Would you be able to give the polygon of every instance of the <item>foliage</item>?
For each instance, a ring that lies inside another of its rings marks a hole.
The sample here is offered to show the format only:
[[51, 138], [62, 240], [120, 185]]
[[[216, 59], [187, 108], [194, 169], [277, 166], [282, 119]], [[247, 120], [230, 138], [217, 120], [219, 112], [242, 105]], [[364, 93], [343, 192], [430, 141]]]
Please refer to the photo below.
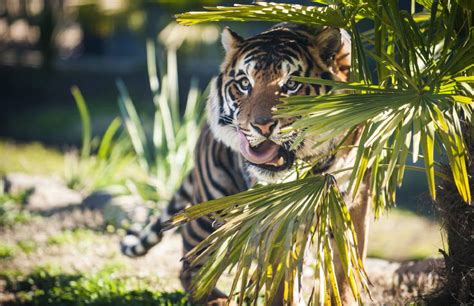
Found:
[[76, 229], [72, 230], [67, 230], [52, 236], [48, 237], [46, 242], [48, 246], [69, 244], [81, 242], [88, 240], [92, 240], [94, 237], [94, 232], [90, 230], [82, 229]]
[[25, 204], [28, 198], [31, 194], [33, 190], [31, 189], [27, 189], [16, 194], [5, 193], [4, 187], [2, 183], [0, 183], [0, 227], [8, 226], [12, 226], [19, 223], [23, 223], [27, 222], [33, 218], [31, 214], [23, 209], [22, 205]]
[[[137, 193], [145, 200], [160, 201], [168, 200], [191, 168], [194, 145], [198, 135], [203, 116], [203, 103], [201, 103], [201, 93], [194, 79], [191, 83], [191, 87], [188, 92], [185, 111], [181, 112], [179, 106], [184, 104], [179, 101], [178, 72], [176, 57], [177, 48], [186, 40], [196, 42], [196, 38], [191, 34], [179, 41], [167, 39], [167, 35], [174, 35], [182, 32], [183, 27], [173, 24], [166, 28], [166, 32], [160, 34], [160, 40], [164, 41], [167, 52], [167, 67], [165, 74], [160, 74], [157, 66], [155, 45], [151, 40], [147, 42], [147, 60], [150, 86], [153, 97], [154, 106], [152, 134], [147, 134], [147, 121], [140, 117], [123, 82], [119, 80], [117, 84], [119, 92], [118, 103], [122, 118], [115, 118], [102, 136], [93, 138], [91, 118], [85, 99], [77, 87], [73, 87], [71, 91], [81, 118], [82, 128], [82, 142], [80, 155], [75, 150], [66, 155], [64, 176], [68, 186], [86, 193], [113, 185], [119, 187], [110, 189], [114, 192]], [[211, 30], [210, 26], [201, 31]], [[122, 133], [122, 124], [126, 132]]]
[[81, 2], [76, 4], [78, 17], [86, 31], [89, 31], [104, 36], [119, 30], [127, 29], [135, 31], [142, 31], [146, 18], [146, 13], [143, 1], [137, 0], [139, 1], [127, 1], [117, 2], [112, 5], [108, 5], [103, 2]]
[[2, 259], [9, 258], [14, 256], [16, 252], [16, 249], [14, 245], [1, 243], [0, 246], [0, 258]]
[[17, 255], [20, 251], [24, 253], [25, 254], [30, 254], [37, 250], [37, 243], [32, 240], [22, 240], [14, 244], [6, 242], [1, 242], [0, 245], [0, 259], [8, 259], [13, 257]]
[[33, 240], [21, 240], [17, 242], [17, 244], [18, 248], [26, 254], [30, 254], [36, 251], [38, 247], [38, 244]]
[[[413, 162], [422, 157], [432, 199], [436, 198], [435, 187], [436, 165], [435, 150], [446, 155], [458, 190], [464, 201], [470, 203], [471, 198], [466, 169], [466, 148], [461, 131], [461, 122], [471, 120], [473, 91], [471, 85], [474, 79], [468, 72], [473, 66], [472, 15], [455, 1], [416, 1], [425, 8], [417, 14], [413, 0], [411, 13], [399, 9], [397, 1], [318, 0], [318, 6], [308, 6], [268, 3], [211, 8], [207, 12], [187, 13], [178, 16], [177, 20], [187, 24], [220, 20], [243, 21], [252, 20], [299, 23], [316, 26], [336, 26], [348, 29], [352, 36], [352, 81], [348, 84], [328, 80], [294, 78], [298, 81], [330, 86], [334, 89], [329, 94], [317, 97], [299, 96], [287, 98], [278, 107], [278, 117], [302, 117], [290, 128], [304, 130], [301, 139], [312, 134], [325, 135], [329, 138], [343, 134], [349, 135], [357, 129], [362, 132], [354, 168], [338, 170], [351, 172], [349, 191], [355, 196], [361, 182], [369, 171], [372, 178], [370, 188], [374, 197], [374, 209], [378, 215], [383, 208], [394, 205], [396, 188], [401, 185], [408, 155], [412, 154]], [[301, 265], [294, 263], [307, 245], [304, 239], [299, 246], [293, 235], [281, 235], [293, 232], [295, 224], [302, 222], [302, 226], [317, 225], [320, 239], [328, 239], [324, 220], [332, 220], [329, 226], [337, 243], [337, 251], [328, 244], [318, 244], [317, 253], [319, 268], [325, 268], [320, 274], [320, 304], [330, 303], [330, 293], [336, 303], [340, 304], [337, 284], [332, 274], [333, 251], [342, 256], [354, 296], [358, 298], [359, 293], [353, 275], [363, 275], [362, 266], [353, 261], [355, 237], [345, 203], [337, 192], [323, 192], [334, 185], [315, 184], [314, 188], [305, 188], [307, 181], [328, 182], [327, 177], [303, 175], [300, 180], [292, 183], [260, 188], [231, 197], [197, 205], [172, 218], [170, 227], [210, 213], [225, 219], [227, 223], [187, 255], [192, 258], [199, 249], [211, 256], [196, 283], [197, 294], [201, 295], [214, 285], [219, 276], [228, 266], [237, 268], [236, 284], [241, 279], [240, 304], [247, 298], [254, 302], [264, 283], [267, 302], [271, 300], [281, 279], [285, 280], [287, 301], [292, 302], [288, 289], [293, 280], [300, 279]], [[322, 209], [330, 206], [326, 214], [316, 213], [314, 223], [306, 224], [294, 214], [278, 214], [282, 209], [286, 212], [296, 208], [309, 211]], [[374, 28], [364, 33], [358, 31], [359, 20], [373, 20]], [[275, 259], [274, 250], [260, 241], [268, 241], [283, 253]], [[265, 276], [270, 267], [286, 267]], [[369, 60], [376, 63], [375, 75], [370, 69]], [[256, 268], [252, 268], [252, 256], [257, 253]], [[268, 227], [261, 230], [263, 219]], [[298, 186], [289, 193], [288, 186]], [[285, 204], [284, 208], [279, 206], [280, 201]], [[340, 149], [346, 149], [341, 142]], [[312, 303], [318, 302], [313, 296]]]
[[[330, 231], [334, 235], [338, 251], [342, 256], [343, 267], [346, 272], [354, 295], [359, 295], [356, 283], [362, 283], [365, 289], [368, 281], [356, 248], [356, 238], [349, 214], [332, 175], [310, 177], [278, 185], [271, 185], [208, 202], [204, 205], [194, 206], [174, 216], [170, 224], [165, 226], [176, 226], [184, 222], [200, 217], [209, 213], [219, 211], [219, 221], [226, 221], [223, 225], [186, 255], [191, 264], [197, 264], [206, 259], [203, 267], [195, 278], [200, 280], [194, 284], [196, 297], [201, 298], [215, 286], [221, 273], [228, 267], [237, 266], [231, 292], [231, 297], [241, 279], [239, 301], [249, 298], [256, 301], [261, 288], [265, 286], [265, 301], [270, 304], [282, 280], [285, 284], [285, 299], [291, 304], [295, 280], [301, 285], [301, 275], [306, 248], [314, 248], [317, 252], [317, 272], [321, 279], [332, 279], [331, 287], [325, 287], [325, 282], [320, 283], [321, 292], [332, 292], [338, 299], [336, 277], [330, 243]], [[318, 298], [321, 303], [328, 302], [322, 293]], [[251, 265], [257, 251], [259, 255], [255, 266]], [[315, 293], [313, 303], [317, 303], [318, 297]], [[348, 234], [349, 240], [341, 239]]]
[[123, 139], [118, 136], [121, 123], [120, 118], [115, 118], [110, 124], [102, 136], [97, 138], [92, 138], [92, 132], [91, 117], [86, 102], [80, 91], [77, 87], [73, 87], [71, 90], [80, 114], [83, 131], [82, 136], [81, 154], [74, 151], [69, 152], [65, 157], [64, 178], [68, 187], [88, 193], [95, 189], [125, 182], [125, 169], [132, 163], [133, 159], [129, 152], [129, 144]]
[[203, 22], [216, 21], [259, 21], [284, 22], [291, 18], [291, 22], [306, 24], [321, 24], [338, 27], [344, 27], [349, 21], [338, 7], [332, 7], [328, 6], [324, 7], [295, 5], [291, 4], [259, 2], [257, 5], [245, 5], [237, 4], [232, 7], [226, 7], [220, 6], [215, 8], [211, 7], [206, 8], [212, 12], [191, 12], [177, 15], [177, 21], [183, 24], [192, 25]]
[[[396, 187], [401, 185], [407, 156], [411, 148], [414, 163], [418, 160], [421, 145], [431, 195], [435, 200], [435, 164], [434, 157], [435, 143], [440, 141], [439, 151], [446, 153], [458, 191], [468, 204], [471, 200], [466, 168], [466, 148], [462, 137], [460, 121], [471, 119], [472, 88], [468, 84], [474, 82], [474, 77], [464, 75], [474, 61], [474, 45], [470, 36], [463, 32], [446, 34], [445, 30], [454, 29], [454, 23], [461, 10], [454, 4], [444, 7], [439, 17], [434, 10], [429, 21], [418, 25], [407, 12], [399, 12], [395, 2], [381, 2], [378, 12], [374, 10], [366, 16], [383, 25], [383, 30], [375, 29], [373, 45], [374, 51], [358, 50], [359, 56], [355, 59], [361, 68], [353, 75], [358, 83], [347, 84], [300, 78], [299, 81], [316, 83], [334, 86], [335, 92], [346, 89], [354, 92], [319, 97], [289, 98], [279, 111], [282, 116], [302, 115], [304, 119], [295, 124], [294, 128], [304, 127], [308, 129], [302, 136], [330, 131], [328, 138], [359, 125], [363, 125], [359, 154], [352, 173], [351, 183], [353, 194], [367, 170], [371, 168], [373, 180], [372, 190], [376, 196], [375, 203], [377, 209], [395, 202]], [[378, 81], [374, 82], [363, 59], [372, 57], [378, 64]], [[356, 37], [357, 28], [352, 24], [351, 29]], [[382, 190], [382, 197], [378, 196], [377, 190]]]
[[[153, 95], [154, 113], [152, 135], [146, 135], [144, 123], [140, 118], [123, 81], [116, 82], [120, 94], [118, 101], [124, 124], [140, 166], [148, 175], [147, 186], [136, 186], [144, 198], [162, 200], [170, 199], [172, 195], [192, 166], [194, 148], [203, 118], [203, 110], [202, 95], [195, 82], [193, 82], [187, 96], [186, 107], [182, 115], [178, 106], [182, 105], [179, 100], [177, 65], [173, 60], [168, 61], [167, 73], [160, 75], [156, 63], [156, 53], [153, 41], [147, 41], [147, 58], [150, 87]], [[168, 51], [168, 59], [176, 59], [176, 49]], [[175, 53], [170, 57], [169, 53]]]
[[32, 214], [24, 210], [17, 204], [13, 202], [9, 201], [7, 202], [0, 202], [0, 227], [7, 226], [11, 226], [17, 224], [25, 223], [32, 219]]
[[[5, 174], [15, 172], [19, 172], [31, 174], [42, 174], [46, 173], [51, 174], [58, 174], [63, 170], [64, 162], [64, 158], [62, 154], [56, 150], [44, 147], [41, 143], [36, 143], [21, 144], [8, 140], [0, 140], [0, 174]], [[43, 161], [40, 163], [36, 162], [39, 160]]]
[[94, 274], [67, 274], [50, 267], [40, 267], [27, 275], [4, 271], [0, 273], [0, 280], [6, 281], [6, 291], [15, 293], [15, 300], [2, 305], [114, 305], [188, 305], [185, 295], [181, 292], [167, 293], [160, 293], [148, 288], [149, 284], [138, 278], [123, 279], [115, 276], [113, 268], [105, 268]]

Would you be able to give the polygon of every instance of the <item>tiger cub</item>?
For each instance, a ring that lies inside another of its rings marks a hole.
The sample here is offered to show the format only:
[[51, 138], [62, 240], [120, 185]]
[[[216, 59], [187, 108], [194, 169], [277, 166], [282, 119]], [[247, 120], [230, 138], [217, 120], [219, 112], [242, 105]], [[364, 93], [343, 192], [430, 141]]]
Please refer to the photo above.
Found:
[[[267, 31], [246, 39], [227, 28], [222, 31], [222, 43], [226, 53], [219, 75], [212, 81], [212, 88], [207, 104], [207, 123], [203, 128], [195, 149], [195, 166], [171, 200], [163, 216], [148, 226], [139, 234], [126, 236], [122, 242], [122, 252], [131, 257], [144, 255], [153, 246], [161, 240], [161, 225], [167, 218], [188, 206], [248, 190], [258, 181], [277, 182], [288, 175], [297, 159], [309, 161], [322, 158], [315, 171], [320, 173], [350, 167], [355, 158], [355, 149], [340, 150], [335, 156], [330, 153], [342, 138], [333, 139], [315, 147], [319, 137], [307, 138], [294, 149], [292, 145], [301, 131], [281, 132], [284, 128], [292, 124], [295, 119], [277, 119], [272, 116], [272, 111], [282, 97], [294, 95], [322, 95], [331, 89], [325, 86], [299, 83], [291, 79], [292, 75], [346, 81], [349, 73], [351, 45], [347, 32], [336, 28], [314, 28], [280, 23]], [[367, 228], [368, 194], [363, 187], [361, 192], [351, 204], [350, 209], [358, 237], [360, 254], [365, 254]], [[208, 216], [187, 223], [181, 230], [185, 253], [189, 251], [216, 229]], [[189, 263], [184, 261], [180, 276], [183, 287], [188, 291], [193, 276], [199, 267], [190, 268]], [[215, 288], [203, 302], [208, 304], [225, 303], [227, 296]], [[342, 269], [338, 268], [338, 282], [345, 300], [350, 303], [351, 297]], [[346, 186], [348, 177], [341, 176], [337, 177], [341, 190]], [[357, 132], [348, 139], [353, 144], [357, 143], [359, 136]], [[284, 302], [281, 297], [276, 299], [275, 305], [280, 305]]]

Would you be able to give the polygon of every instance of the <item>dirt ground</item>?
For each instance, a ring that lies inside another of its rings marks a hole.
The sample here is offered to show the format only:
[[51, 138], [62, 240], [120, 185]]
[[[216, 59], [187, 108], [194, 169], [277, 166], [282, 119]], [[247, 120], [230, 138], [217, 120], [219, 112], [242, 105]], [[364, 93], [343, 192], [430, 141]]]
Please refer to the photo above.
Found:
[[[107, 267], [113, 267], [114, 276], [127, 278], [132, 277], [153, 282], [153, 290], [161, 292], [171, 292], [182, 289], [178, 277], [181, 265], [182, 247], [180, 234], [174, 231], [165, 233], [164, 239], [145, 256], [135, 259], [127, 258], [120, 253], [119, 242], [123, 231], [105, 226], [102, 211], [84, 209], [80, 204], [65, 209], [46, 214], [38, 214], [24, 223], [16, 223], [11, 226], [0, 227], [0, 247], [10, 247], [15, 253], [9, 256], [0, 256], [0, 272], [13, 271], [27, 275], [39, 267], [53, 267], [65, 273], [95, 273]], [[432, 221], [403, 211], [395, 210], [378, 220], [372, 223], [369, 238], [369, 256], [394, 260], [404, 260], [435, 255], [442, 244], [439, 225]], [[6, 290], [0, 279], [0, 303], [11, 300], [12, 294]], [[229, 288], [232, 279], [231, 275], [225, 273], [218, 287]]]
[[49, 266], [60, 267], [62, 271], [71, 273], [78, 272], [84, 273], [95, 272], [105, 266], [112, 263], [120, 267], [120, 273], [142, 277], [159, 276], [160, 284], [156, 284], [162, 291], [172, 291], [180, 288], [178, 277], [182, 252], [180, 235], [176, 233], [167, 233], [161, 243], [150, 251], [149, 255], [135, 259], [131, 259], [124, 256], [120, 253], [119, 246], [120, 236], [115, 233], [105, 233], [98, 231], [87, 230], [84, 235], [59, 243], [55, 241], [74, 230], [87, 228], [97, 230], [103, 228], [102, 217], [99, 212], [77, 210], [70, 213], [59, 214], [54, 216], [36, 218], [27, 224], [19, 225], [0, 231], [0, 241], [12, 245], [22, 241], [32, 241], [37, 245], [36, 250], [30, 253], [18, 252], [11, 258], [0, 260], [0, 270], [13, 270], [27, 273], [39, 266]]

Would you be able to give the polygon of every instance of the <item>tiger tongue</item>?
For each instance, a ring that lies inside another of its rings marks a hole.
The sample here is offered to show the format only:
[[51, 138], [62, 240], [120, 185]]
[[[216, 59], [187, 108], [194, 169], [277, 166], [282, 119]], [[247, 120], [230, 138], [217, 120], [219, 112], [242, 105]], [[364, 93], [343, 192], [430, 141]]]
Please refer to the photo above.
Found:
[[279, 146], [273, 142], [268, 140], [264, 141], [257, 149], [251, 148], [251, 147], [246, 137], [240, 131], [239, 135], [240, 143], [240, 149], [241, 153], [244, 157], [246, 159], [252, 163], [257, 164], [262, 164], [267, 163], [275, 159], [278, 154]]

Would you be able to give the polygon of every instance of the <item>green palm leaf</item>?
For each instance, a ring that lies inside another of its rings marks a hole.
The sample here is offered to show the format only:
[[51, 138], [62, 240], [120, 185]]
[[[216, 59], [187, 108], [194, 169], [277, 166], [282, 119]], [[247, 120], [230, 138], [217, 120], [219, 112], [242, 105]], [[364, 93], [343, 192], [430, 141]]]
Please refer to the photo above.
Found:
[[[352, 84], [311, 78], [294, 78], [298, 81], [334, 87], [327, 96], [298, 96], [286, 98], [278, 107], [277, 117], [300, 117], [291, 128], [303, 131], [297, 142], [309, 136], [324, 135], [320, 142], [361, 129], [354, 168], [339, 171], [351, 171], [349, 193], [355, 194], [367, 172], [371, 175], [370, 187], [376, 215], [396, 201], [396, 188], [401, 185], [405, 170], [416, 168], [405, 165], [409, 154], [415, 161], [422, 157], [431, 195], [435, 198], [436, 176], [447, 180], [447, 176], [436, 170], [435, 149], [447, 157], [454, 181], [462, 197], [467, 203], [471, 202], [466, 166], [466, 147], [462, 134], [462, 125], [471, 122], [474, 78], [469, 74], [474, 66], [474, 44], [472, 38], [472, 15], [456, 2], [417, 0], [426, 10], [415, 14], [413, 0], [411, 13], [399, 9], [398, 1], [317, 0], [318, 6], [267, 3], [210, 8], [205, 12], [193, 12], [177, 15], [178, 22], [189, 24], [211, 21], [270, 21], [341, 27], [349, 29], [352, 35]], [[304, 172], [297, 181], [257, 188], [244, 193], [194, 206], [172, 218], [168, 226], [176, 226], [197, 217], [212, 214], [225, 224], [187, 255], [195, 264], [207, 258], [198, 278], [200, 283], [195, 285], [195, 293], [202, 296], [216, 284], [218, 278], [227, 267], [235, 267], [236, 275], [231, 293], [236, 292], [240, 281], [240, 303], [246, 298], [256, 302], [258, 293], [264, 288], [266, 302], [272, 301], [281, 279], [285, 281], [285, 290], [289, 293], [295, 281], [301, 280], [302, 255], [307, 247], [315, 245], [317, 258], [316, 273], [321, 280], [311, 297], [312, 303], [331, 304], [331, 294], [334, 302], [339, 303], [337, 284], [334, 280], [333, 253], [340, 252], [355, 298], [360, 299], [357, 282], [362, 282], [362, 288], [366, 288], [367, 280], [355, 248], [356, 239], [346, 207], [331, 176], [307, 176]], [[364, 18], [374, 20], [375, 28], [361, 35], [357, 27], [358, 21]], [[335, 236], [337, 251], [328, 244], [327, 232], [330, 228]], [[369, 64], [370, 60], [376, 61], [377, 72], [373, 75]]]
[[[320, 280], [336, 299], [340, 302], [335, 273], [333, 265], [334, 251], [339, 254], [354, 294], [360, 302], [360, 293], [356, 283], [363, 283], [363, 289], [367, 291], [367, 279], [356, 246], [356, 238], [348, 210], [332, 176], [310, 176], [300, 180], [277, 185], [271, 185], [193, 206], [172, 217], [165, 226], [165, 230], [214, 212], [215, 222], [226, 222], [185, 256], [194, 265], [202, 263], [205, 258], [204, 265], [195, 278], [194, 293], [196, 297], [202, 297], [215, 286], [220, 276], [227, 267], [235, 267], [236, 274], [230, 295], [235, 293], [240, 280], [239, 299], [241, 303], [248, 298], [255, 301], [261, 291], [265, 291], [265, 303], [271, 302], [283, 279], [285, 286], [285, 300], [291, 304], [293, 297], [290, 293], [295, 280], [300, 279], [305, 251], [309, 248], [314, 249], [317, 261], [322, 267]], [[332, 249], [330, 242], [330, 231], [336, 242], [336, 249]], [[259, 254], [258, 260], [252, 265], [255, 254]]]
[[260, 2], [255, 5], [241, 5], [237, 4], [232, 7], [206, 7], [210, 11], [196, 12], [190, 12], [176, 15], [177, 21], [183, 24], [191, 25], [203, 22], [216, 21], [254, 21], [291, 22], [312, 25], [328, 25], [336, 27], [346, 27], [349, 21], [349, 19], [343, 15], [341, 10], [336, 7], [326, 6], [322, 7], [312, 6], [305, 6], [293, 4], [287, 4]]
[[[362, 148], [358, 155], [351, 181], [352, 190], [355, 194], [358, 186], [367, 169], [375, 166], [380, 157], [390, 156], [386, 175], [382, 180], [381, 188], [385, 188], [390, 180], [396, 165], [404, 168], [411, 137], [413, 134], [412, 150], [413, 156], [417, 158], [420, 145], [424, 156], [431, 195], [435, 198], [435, 183], [434, 144], [435, 138], [439, 139], [449, 160], [456, 186], [466, 202], [470, 203], [470, 192], [467, 178], [465, 146], [461, 131], [460, 117], [470, 117], [472, 110], [469, 104], [473, 102], [472, 97], [457, 94], [457, 90], [444, 90], [454, 82], [470, 83], [474, 81], [474, 77], [460, 77], [455, 81], [449, 79], [439, 87], [443, 89], [441, 93], [399, 89], [365, 85], [360, 83], [344, 83], [313, 78], [295, 78], [295, 80], [317, 84], [334, 86], [334, 91], [359, 89], [353, 94], [332, 94], [320, 96], [297, 96], [284, 99], [277, 113], [279, 117], [303, 117], [292, 125], [294, 129], [306, 129], [297, 140], [300, 141], [309, 136], [325, 135], [321, 143], [349, 130], [354, 126], [364, 125], [364, 130], [369, 137], [362, 136], [359, 146]], [[468, 108], [460, 108], [459, 104], [469, 103]], [[400, 185], [403, 174], [396, 174], [400, 177], [396, 180]], [[392, 152], [385, 152], [381, 155], [385, 148], [390, 148]], [[390, 190], [390, 194], [395, 192], [395, 185]], [[394, 133], [399, 133], [393, 138]]]

